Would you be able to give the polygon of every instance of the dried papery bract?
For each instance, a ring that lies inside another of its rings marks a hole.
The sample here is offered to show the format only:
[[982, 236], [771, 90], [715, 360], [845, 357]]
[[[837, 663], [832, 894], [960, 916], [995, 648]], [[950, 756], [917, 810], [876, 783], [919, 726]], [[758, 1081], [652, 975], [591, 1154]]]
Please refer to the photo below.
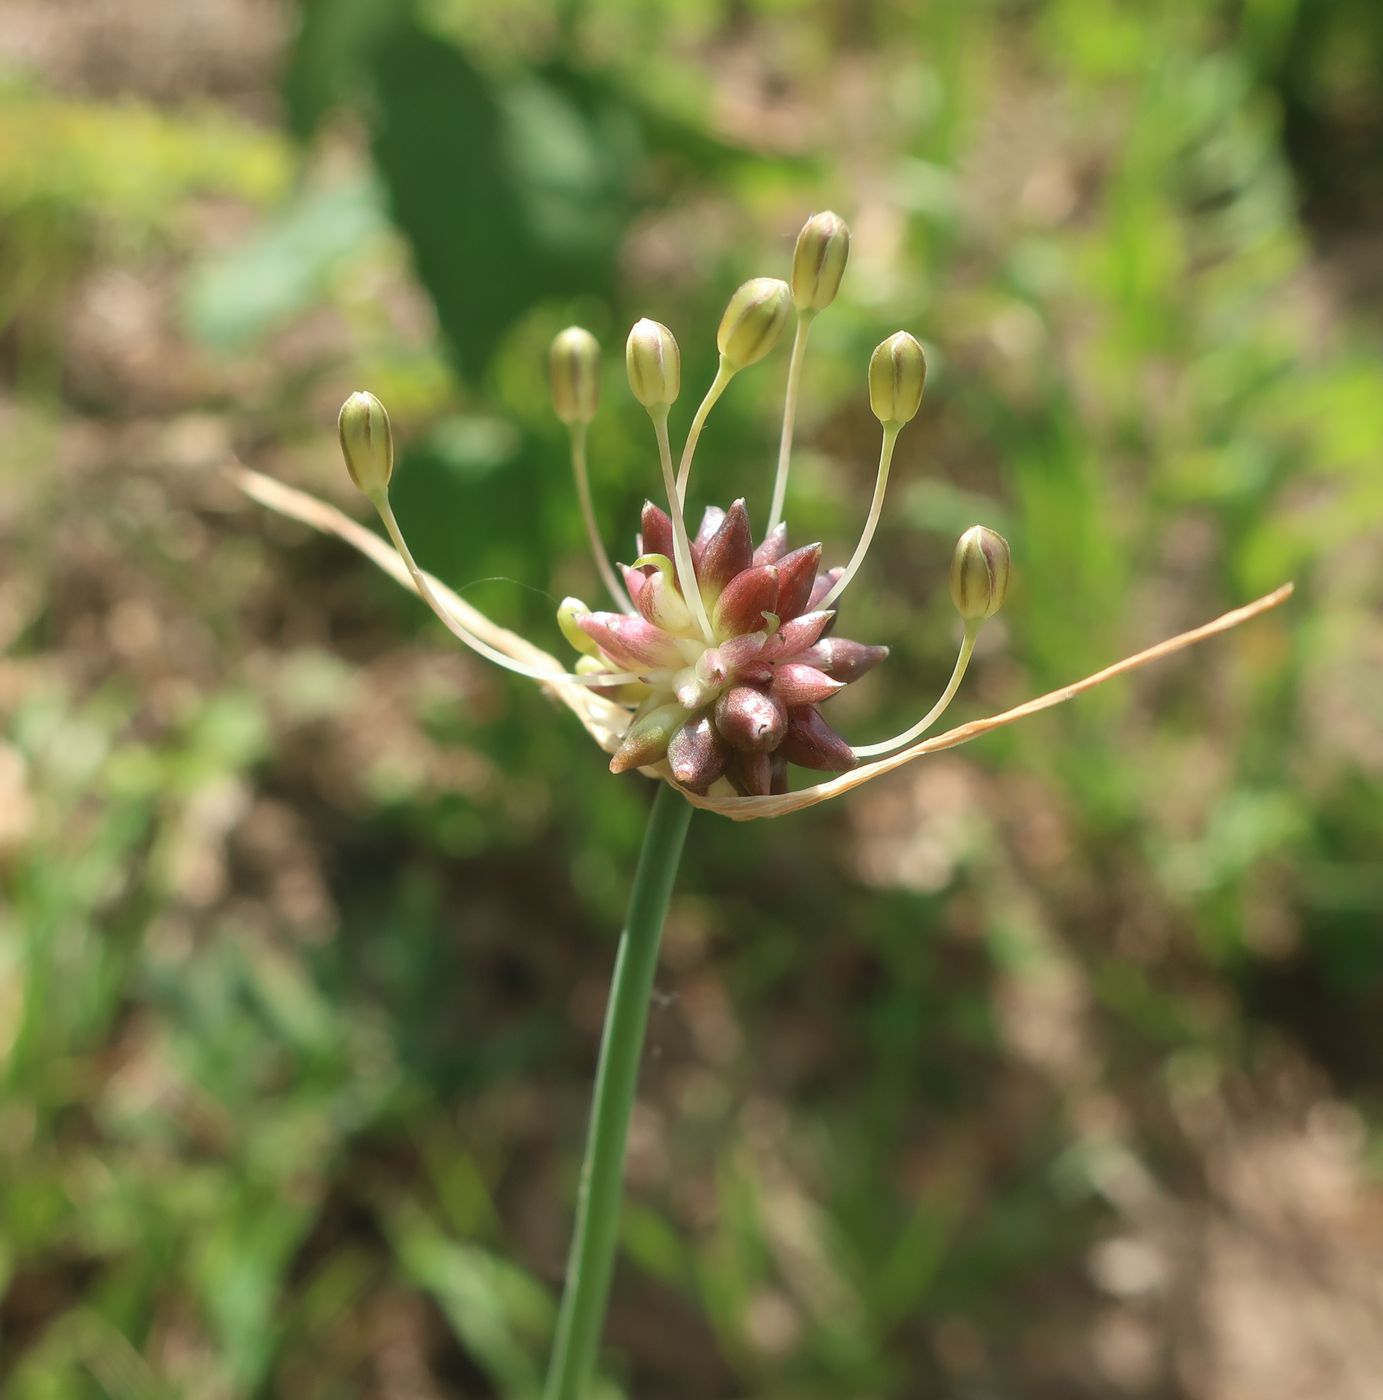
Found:
[[[689, 803], [739, 822], [782, 817], [831, 800], [928, 755], [954, 748], [1075, 698], [1096, 687], [1250, 622], [1285, 604], [1294, 592], [1289, 582], [1247, 604], [1121, 660], [1097, 672], [1003, 712], [966, 723], [801, 790], [762, 797], [683, 790]], [[525, 670], [571, 710], [599, 748], [614, 753], [630, 724], [630, 710], [586, 688], [565, 684], [559, 662], [536, 646], [499, 626], [432, 577], [428, 584], [444, 599], [449, 610], [505, 658], [525, 663]], [[224, 472], [237, 487], [263, 507], [335, 537], [364, 556], [403, 587], [418, 591], [418, 584], [398, 553], [385, 541], [328, 503], [232, 461]], [[862, 652], [868, 670], [874, 663], [869, 654], [887, 648], [869, 648], [831, 636], [809, 648], [822, 670], [833, 671], [832, 654], [853, 661]], [[655, 769], [654, 775], [674, 782], [669, 770]]]
[[598, 677], [527, 663], [491, 644], [446, 600], [434, 581], [419, 567], [406, 542], [391, 505], [388, 490], [393, 471], [394, 453], [392, 433], [387, 412], [377, 398], [366, 392], [357, 392], [346, 401], [338, 418], [339, 438], [348, 473], [375, 509], [417, 592], [453, 635], [464, 644], [506, 670], [547, 683], [586, 686], [604, 686], [636, 682], [639, 676], [610, 668], [609, 673]]

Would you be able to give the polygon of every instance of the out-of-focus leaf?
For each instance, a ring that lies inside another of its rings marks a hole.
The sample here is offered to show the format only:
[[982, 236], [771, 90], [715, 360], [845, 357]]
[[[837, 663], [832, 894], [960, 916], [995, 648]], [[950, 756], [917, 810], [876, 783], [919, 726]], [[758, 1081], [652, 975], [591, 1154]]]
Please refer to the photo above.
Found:
[[281, 208], [252, 240], [205, 264], [192, 278], [185, 301], [185, 315], [192, 332], [220, 350], [242, 348], [313, 303], [338, 265], [386, 227], [375, 188], [365, 181], [305, 190]]
[[371, 42], [376, 40], [392, 17], [396, 17], [401, 7], [397, 0], [299, 0], [300, 25], [281, 84], [289, 129], [300, 141], [307, 141], [332, 108], [357, 96], [365, 73], [364, 56]]
[[434, 1295], [455, 1334], [506, 1395], [536, 1396], [539, 1382], [539, 1350], [553, 1320], [553, 1302], [545, 1289], [524, 1271], [487, 1250], [445, 1237], [416, 1206], [404, 1205], [393, 1212], [388, 1225], [403, 1270], [411, 1282]]
[[440, 324], [462, 371], [471, 376], [484, 370], [504, 333], [526, 309], [550, 297], [608, 293], [620, 237], [633, 205], [633, 189], [644, 159], [638, 122], [614, 88], [557, 63], [496, 82], [478, 70], [457, 47], [406, 24], [375, 47], [374, 152], [397, 222], [411, 243], [417, 269], [436, 305]]
[[203, 1304], [219, 1340], [237, 1393], [250, 1393], [259, 1382], [274, 1353], [277, 1340], [275, 1314], [283, 1273], [312, 1218], [311, 1204], [288, 1198], [279, 1188], [244, 1184], [216, 1228], [200, 1243], [194, 1267]]

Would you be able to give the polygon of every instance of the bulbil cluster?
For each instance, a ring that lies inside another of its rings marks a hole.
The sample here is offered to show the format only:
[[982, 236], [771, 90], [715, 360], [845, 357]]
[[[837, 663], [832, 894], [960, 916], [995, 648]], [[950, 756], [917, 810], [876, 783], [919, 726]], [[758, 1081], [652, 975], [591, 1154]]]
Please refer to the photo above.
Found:
[[789, 550], [786, 526], [780, 523], [755, 549], [744, 499], [724, 510], [708, 507], [690, 548], [696, 585], [711, 625], [711, 638], [702, 636], [682, 595], [672, 560], [674, 530], [669, 515], [650, 501], [643, 508], [638, 558], [622, 570], [634, 613], [591, 612], [569, 599], [561, 612], [564, 633], [585, 656], [576, 666], [594, 676], [607, 669], [639, 671], [642, 680], [608, 691], [614, 698], [638, 704], [638, 711], [610, 766], [616, 772], [666, 761], [676, 781], [699, 792], [725, 776], [742, 796], [785, 791], [788, 762], [814, 770], [843, 771], [855, 766], [853, 750], [824, 719], [819, 707], [884, 659], [888, 650], [831, 635], [837, 612], [817, 606], [842, 573], [840, 569], [822, 571], [819, 542]]
[[[556, 621], [580, 657], [569, 674], [525, 664], [485, 643], [442, 599], [412, 558], [387, 500], [393, 457], [387, 413], [371, 394], [353, 394], [340, 413], [340, 441], [351, 476], [375, 506], [418, 591], [457, 638], [506, 667], [540, 680], [589, 687], [628, 714], [610, 769], [653, 768], [693, 792], [704, 793], [719, 783], [743, 797], [787, 792], [789, 765], [836, 773], [910, 743], [937, 719], [957, 690], [982, 622], [999, 610], [1008, 583], [1009, 553], [1003, 538], [979, 525], [964, 532], [953, 556], [950, 593], [964, 623], [964, 636], [951, 681], [933, 709], [906, 732], [880, 743], [854, 748], [824, 719], [820, 707], [887, 657], [888, 649], [835, 636], [836, 601], [859, 571], [877, 527], [898, 435], [920, 410], [926, 379], [926, 358], [916, 338], [900, 330], [876, 347], [867, 370], [868, 399], [883, 433], [871, 508], [848, 564], [823, 570], [820, 542], [791, 547], [783, 513], [804, 354], [812, 322], [835, 298], [848, 259], [850, 234], [842, 219], [829, 212], [812, 216], [798, 236], [789, 281], [761, 276], [745, 283], [731, 296], [717, 332], [718, 372], [692, 418], [678, 463], [674, 464], [667, 420], [681, 392], [681, 359], [676, 338], [666, 326], [646, 318], [633, 325], [625, 345], [629, 388], [651, 417], [668, 508], [646, 502], [632, 562], [614, 566], [605, 550], [590, 495], [586, 462], [587, 432], [599, 404], [600, 349], [588, 331], [570, 326], [552, 341], [550, 367], [553, 408], [568, 431], [576, 489], [595, 564], [615, 606], [596, 611], [575, 597], [563, 600]], [[768, 524], [756, 547], [746, 501], [706, 509], [694, 537], [685, 526], [686, 492], [699, 436], [709, 413], [735, 375], [767, 357], [795, 319], [776, 472]]]

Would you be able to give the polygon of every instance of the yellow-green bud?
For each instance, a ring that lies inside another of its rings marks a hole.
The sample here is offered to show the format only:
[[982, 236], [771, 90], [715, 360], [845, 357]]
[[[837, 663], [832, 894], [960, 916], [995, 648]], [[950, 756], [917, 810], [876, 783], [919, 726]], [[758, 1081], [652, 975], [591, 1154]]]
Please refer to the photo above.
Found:
[[597, 650], [596, 642], [577, 625], [576, 617], [590, 614], [591, 610], [578, 598], [568, 596], [560, 603], [556, 616], [559, 629], [572, 648], [586, 656], [594, 656]]
[[352, 480], [363, 493], [370, 495], [386, 490], [393, 471], [393, 441], [388, 415], [382, 403], [371, 393], [360, 391], [351, 395], [343, 405], [338, 418], [338, 430], [341, 447], [347, 468]]
[[812, 215], [803, 227], [796, 242], [792, 267], [791, 288], [794, 302], [800, 311], [818, 311], [830, 305], [838, 291], [849, 254], [850, 234], [848, 226], [834, 212], [826, 211]]
[[993, 616], [1003, 604], [1008, 584], [1010, 567], [1010, 551], [1006, 540], [991, 529], [977, 525], [966, 530], [957, 542], [950, 573], [950, 591], [956, 609], [966, 622], [977, 622]]
[[900, 427], [912, 420], [918, 412], [922, 400], [927, 370], [925, 354], [919, 342], [910, 334], [900, 331], [883, 341], [872, 354], [868, 370], [869, 397], [872, 411], [883, 425]]
[[552, 342], [549, 358], [551, 397], [556, 416], [564, 423], [570, 425], [585, 425], [591, 422], [598, 408], [600, 385], [600, 350], [596, 339], [583, 328], [572, 326], [560, 332]]
[[718, 350], [731, 370], [738, 371], [760, 360], [772, 350], [786, 325], [791, 305], [791, 292], [786, 282], [775, 278], [755, 278], [743, 284], [733, 295], [724, 312], [717, 334]]
[[661, 323], [645, 318], [638, 321], [630, 331], [626, 346], [626, 367], [631, 390], [638, 401], [649, 410], [665, 408], [675, 402], [680, 392], [680, 349], [671, 331]]

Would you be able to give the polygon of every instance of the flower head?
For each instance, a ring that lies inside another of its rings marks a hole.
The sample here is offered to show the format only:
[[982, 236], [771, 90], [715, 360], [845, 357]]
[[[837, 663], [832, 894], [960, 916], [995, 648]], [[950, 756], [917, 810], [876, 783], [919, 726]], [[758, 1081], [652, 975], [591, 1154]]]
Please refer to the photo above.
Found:
[[813, 607], [833, 582], [833, 572], [820, 572], [821, 546], [813, 543], [789, 551], [786, 530], [775, 530], [755, 547], [743, 498], [726, 509], [708, 508], [690, 548], [695, 586], [710, 622], [711, 635], [704, 635], [682, 593], [675, 565], [665, 549], [674, 536], [671, 517], [651, 502], [644, 507], [638, 557], [623, 569], [632, 612], [591, 611], [571, 619], [609, 671], [638, 671], [646, 691], [609, 766], [615, 773], [666, 759], [674, 780], [699, 793], [723, 777], [742, 796], [786, 792], [788, 762], [817, 770], [844, 771], [856, 765], [852, 749], [829, 725], [818, 708], [884, 659], [888, 650], [832, 636], [836, 611]]
[[[923, 740], [958, 691], [980, 629], [1004, 601], [1010, 566], [1009, 545], [994, 531], [976, 525], [960, 537], [951, 563], [951, 595], [965, 627], [955, 667], [942, 696], [914, 726], [882, 742], [852, 746], [827, 722], [822, 707], [886, 658], [889, 649], [836, 636], [837, 601], [858, 575], [879, 522], [897, 440], [921, 408], [927, 361], [918, 340], [901, 330], [880, 343], [868, 364], [867, 397], [883, 432], [874, 491], [858, 542], [846, 566], [822, 570], [822, 544], [791, 546], [783, 509], [804, 352], [812, 320], [835, 299], [849, 254], [849, 229], [829, 211], [810, 218], [796, 243], [791, 284], [776, 278], [752, 278], [732, 296], [718, 329], [719, 368], [691, 421], [676, 467], [669, 438], [669, 414], [680, 393], [680, 351], [670, 329], [641, 319], [627, 337], [626, 358], [630, 387], [651, 418], [667, 505], [644, 504], [631, 562], [615, 567], [606, 552], [586, 473], [587, 435], [599, 401], [599, 347], [588, 331], [572, 326], [557, 335], [549, 355], [553, 406], [568, 432], [576, 489], [595, 565], [613, 606], [600, 611], [570, 596], [557, 608], [556, 625], [576, 654], [570, 671], [545, 651], [498, 627], [416, 563], [388, 503], [394, 449], [387, 412], [373, 394], [354, 393], [340, 411], [339, 434], [348, 472], [380, 514], [389, 544], [332, 508], [244, 468], [234, 468], [240, 486], [267, 505], [338, 535], [415, 589], [459, 641], [506, 669], [536, 680], [570, 708], [607, 753], [614, 773], [636, 768], [678, 785], [690, 801], [740, 819], [783, 814], [828, 799], [929, 752], [947, 748], [1065, 700], [1104, 680], [1231, 627], [1285, 600], [1291, 586], [1024, 706]], [[736, 374], [764, 359], [796, 312], [770, 523], [756, 544], [746, 500], [706, 507], [694, 536], [685, 527], [685, 504], [697, 442], [707, 416]], [[788, 779], [793, 766], [838, 775], [791, 792]]]

